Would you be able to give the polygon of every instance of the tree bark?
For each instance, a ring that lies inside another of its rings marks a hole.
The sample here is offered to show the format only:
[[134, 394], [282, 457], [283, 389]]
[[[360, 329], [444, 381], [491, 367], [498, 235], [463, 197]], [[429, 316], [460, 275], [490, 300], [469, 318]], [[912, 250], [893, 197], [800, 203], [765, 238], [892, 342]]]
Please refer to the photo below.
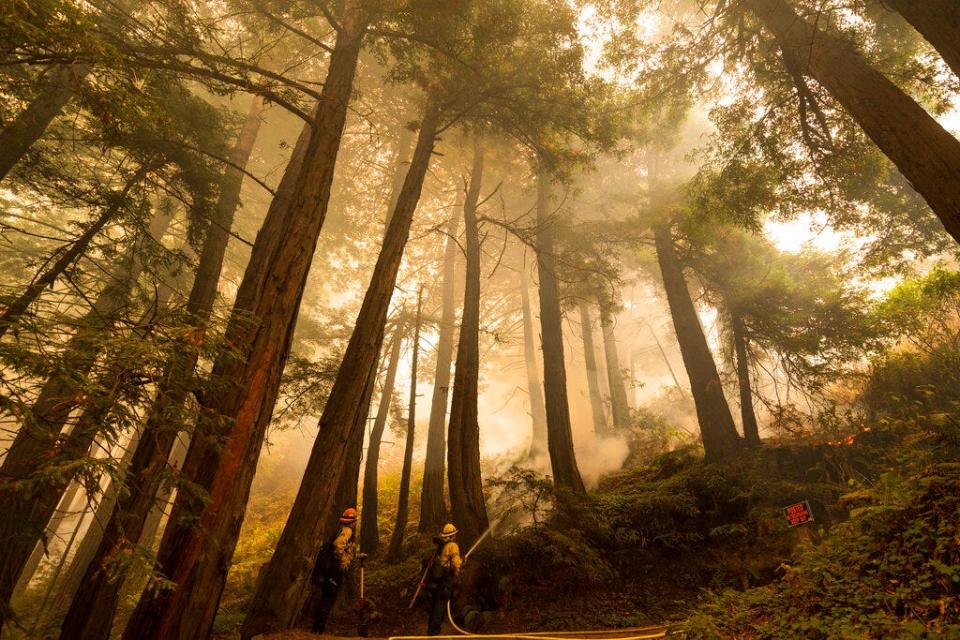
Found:
[[455, 285], [456, 258], [458, 251], [456, 237], [459, 226], [459, 216], [453, 215], [448, 225], [442, 279], [442, 304], [431, 407], [428, 430], [418, 529], [419, 533], [432, 533], [438, 531], [446, 519], [447, 513], [444, 494], [445, 484], [446, 427], [454, 336], [456, 332]]
[[[43, 537], [44, 541], [56, 535], [63, 520], [71, 514], [70, 510], [81, 489], [80, 482], [73, 481], [70, 485], [60, 502], [56, 511], [47, 526]], [[21, 574], [20, 579], [17, 583], [11, 600], [15, 600], [26, 591], [43, 558], [46, 554], [46, 547], [44, 542], [40, 542], [35, 547]]]
[[[175, 488], [174, 483], [168, 481], [163, 484], [160, 489], [146, 519], [139, 537], [136, 543], [141, 549], [152, 552], [157, 540], [157, 535], [160, 529], [164, 516], [172, 505], [172, 499]], [[181, 470], [186, 456], [189, 440], [184, 433], [176, 441], [173, 446], [168, 463], [169, 473], [176, 474]], [[123, 581], [129, 582], [129, 570]], [[122, 586], [120, 594], [124, 593]]]
[[[381, 401], [368, 446], [367, 459], [364, 471], [363, 510], [363, 525], [360, 530], [360, 545], [361, 551], [370, 555], [376, 552], [379, 545], [378, 504], [378, 485], [377, 468], [382, 437], [389, 411], [394, 386], [396, 367], [399, 356], [399, 332], [395, 338], [393, 350], [397, 355], [391, 355], [390, 364], [393, 368], [393, 376], [388, 369], [389, 392], [385, 383], [381, 396]], [[413, 140], [412, 132], [405, 125], [401, 130], [397, 142], [397, 149], [385, 222], [385, 234], [391, 220], [405, 179], [404, 165]], [[371, 373], [376, 378], [376, 371]]]
[[335, 489], [347, 460], [347, 445], [357, 430], [364, 427], [357, 419], [365, 389], [381, 347], [387, 312], [414, 214], [431, 157], [438, 127], [439, 110], [430, 101], [422, 121], [415, 151], [352, 335], [319, 423], [319, 436], [314, 445], [299, 492], [274, 554], [264, 570], [241, 631], [244, 638], [287, 628], [295, 622], [302, 593], [314, 567], [319, 546], [327, 537], [331, 523], [329, 518], [335, 497]]
[[90, 65], [86, 63], [75, 63], [56, 67], [47, 81], [30, 104], [6, 127], [0, 133], [0, 181], [2, 181], [33, 144], [42, 136], [52, 121], [62, 110], [72, 97], [90, 70]]
[[[89, 455], [98, 437], [108, 447], [112, 439], [108, 432], [123, 430], [123, 425], [110, 426], [109, 419], [120, 400], [121, 390], [129, 389], [133, 378], [139, 371], [137, 364], [115, 359], [98, 378], [94, 388], [105, 391], [92, 393], [84, 400], [84, 407], [70, 433], [56, 454], [56, 465], [70, 465]], [[68, 602], [76, 591], [79, 580], [97, 547], [106, 521], [111, 517], [118, 495], [116, 481], [125, 473], [140, 440], [140, 434], [136, 429], [127, 444], [123, 455], [92, 513], [91, 522], [81, 539], [81, 543], [71, 560], [62, 583], [55, 579], [50, 582], [44, 604], [56, 587], [57, 596], [51, 614], [61, 613], [64, 600]], [[166, 308], [172, 294], [176, 265], [170, 265], [165, 276], [159, 281], [153, 303], [148, 306], [134, 326], [133, 337], [144, 341], [154, 329], [157, 310]], [[68, 473], [57, 483], [48, 483], [49, 497], [43, 500], [63, 499], [53, 495], [55, 491], [67, 491], [62, 483], [69, 483], [74, 474]], [[42, 607], [38, 619], [43, 627], [48, 621]], [[57, 578], [66, 564], [64, 556], [56, 570]], [[94, 495], [90, 493], [89, 502], [92, 508]], [[81, 527], [83, 522], [77, 522], [77, 528]], [[75, 531], [70, 540], [77, 536]]]
[[393, 337], [386, 373], [381, 391], [378, 410], [368, 442], [363, 485], [363, 519], [360, 531], [360, 548], [362, 552], [372, 555], [376, 552], [379, 545], [378, 510], [378, 471], [382, 438], [388, 418], [395, 385], [396, 374], [401, 348], [401, 331], [398, 325]]
[[[42, 536], [72, 478], [72, 472], [61, 473], [53, 481], [34, 482], [36, 473], [59, 461], [74, 460], [85, 455], [96, 432], [96, 424], [78, 423], [64, 440], [61, 435], [71, 413], [81, 400], [78, 380], [90, 372], [96, 362], [96, 346], [102, 336], [119, 318], [129, 299], [129, 294], [143, 267], [140, 240], [134, 244], [111, 278], [112, 283], [103, 290], [88, 313], [79, 322], [79, 328], [67, 343], [62, 356], [63, 364], [46, 382], [8, 450], [0, 471], [0, 510], [5, 516], [0, 522], [0, 539], [5, 541], [0, 547], [0, 626], [7, 613], [12, 592], [35, 546]], [[156, 242], [163, 236], [171, 220], [170, 213], [158, 208], [150, 224], [148, 235]], [[31, 483], [26, 486], [17, 486], [24, 482]]]
[[418, 364], [422, 303], [422, 287], [418, 293], [418, 300], [414, 328], [414, 334], [412, 346], [410, 395], [408, 407], [407, 427], [404, 454], [399, 491], [396, 521], [388, 550], [387, 561], [393, 563], [399, 562], [402, 558], [402, 548], [408, 520], [410, 484], [411, 480], [415, 430]]
[[758, 424], [753, 404], [753, 395], [751, 381], [746, 330], [742, 318], [734, 312], [730, 312], [730, 328], [733, 336], [741, 411], [741, 418], [746, 445], [753, 446], [760, 446], [760, 440]]
[[588, 307], [585, 301], [580, 301], [578, 305], [580, 316], [580, 320], [586, 369], [586, 373], [595, 434], [599, 435], [608, 433], [602, 398], [599, 388], [599, 381], [595, 347], [593, 339], [593, 330]]
[[746, 5], [774, 36], [788, 64], [816, 80], [846, 109], [873, 141], [890, 159], [924, 198], [952, 237], [960, 243], [960, 140], [954, 137], [914, 100], [869, 63], [845, 42], [818, 29], [799, 16], [785, 0], [746, 0]]
[[562, 328], [562, 317], [559, 287], [555, 262], [554, 231], [555, 226], [548, 210], [548, 177], [542, 169], [538, 174], [537, 207], [537, 228], [536, 243], [539, 283], [540, 310], [544, 371], [543, 375], [548, 443], [552, 472], [555, 485], [579, 495], [585, 495], [586, 491], [577, 464], [574, 449], [567, 393]]
[[17, 298], [8, 305], [0, 315], [0, 339], [4, 336], [8, 330], [27, 309], [40, 295], [45, 288], [53, 284], [78, 258], [84, 254], [93, 238], [110, 222], [114, 220], [125, 204], [125, 200], [130, 190], [142, 181], [153, 167], [143, 166], [128, 179], [122, 191], [114, 196], [113, 200], [76, 240], [70, 243], [48, 269], [34, 279]]
[[629, 427], [629, 407], [619, 357], [610, 305], [603, 300], [599, 300], [598, 304], [600, 312], [606, 367], [611, 399], [611, 408], [614, 427], [618, 429]]
[[162, 485], [170, 479], [165, 472], [172, 450], [180, 432], [184, 404], [193, 386], [194, 374], [200, 353], [198, 347], [202, 340], [215, 302], [224, 256], [240, 195], [244, 168], [249, 160], [258, 133], [265, 104], [261, 97], [254, 97], [238, 139], [229, 156], [232, 166], [225, 170], [220, 196], [198, 260], [197, 270], [186, 307], [186, 325], [191, 331], [191, 340], [176, 351], [167, 363], [144, 428], [144, 440], [132, 460], [127, 482], [128, 488], [105, 527], [100, 542], [80, 579], [82, 587], [73, 594], [61, 631], [61, 640], [75, 639], [108, 638], [129, 564], [121, 562], [139, 542]]
[[890, 6], [899, 13], [933, 46], [942, 57], [944, 61], [955, 74], [960, 78], [960, 5], [954, 0], [887, 0]]
[[532, 433], [531, 444], [528, 457], [533, 460], [547, 454], [547, 421], [543, 391], [538, 370], [536, 339], [536, 335], [534, 331], [534, 320], [530, 301], [528, 276], [525, 263], [520, 268], [520, 288], [523, 319], [524, 357], [528, 386], [528, 394], [532, 424]]
[[306, 280], [328, 205], [334, 168], [351, 95], [361, 44], [366, 28], [364, 12], [358, 2], [347, 1], [302, 164], [287, 195], [275, 198], [254, 244], [226, 331], [226, 348], [216, 358], [210, 379], [216, 388], [204, 395], [204, 404], [182, 474], [206, 495], [203, 501], [180, 490], [158, 554], [160, 570], [174, 585], [170, 590], [145, 592], [131, 618], [124, 635], [126, 639], [201, 638], [209, 635], [238, 536], [263, 439], [273, 411]]
[[59, 588], [52, 611], [55, 614], [61, 614], [63, 605], [71, 602], [81, 585], [83, 577], [94, 558], [102, 540], [107, 525], [112, 518], [120, 495], [118, 481], [123, 482], [122, 478], [131, 464], [132, 459], [141, 439], [140, 433], [135, 432], [127, 444], [126, 449], [118, 467], [116, 477], [110, 479], [107, 486], [103, 491], [99, 502], [94, 510], [90, 525], [84, 535], [70, 563], [63, 581]]
[[455, 369], [448, 434], [447, 466], [452, 520], [458, 529], [461, 542], [468, 548], [488, 526], [480, 466], [478, 407], [479, 361], [479, 330], [481, 263], [478, 230], [477, 211], [484, 166], [484, 151], [481, 140], [477, 136], [474, 146], [471, 175], [464, 202], [466, 268], [463, 307]]
[[682, 357], [688, 376], [696, 408], [706, 459], [712, 462], [728, 460], [736, 456], [742, 447], [726, 400], [716, 366], [688, 289], [680, 261], [677, 257], [669, 225], [661, 225], [654, 230], [656, 251], [670, 310]]
[[415, 140], [414, 132], [406, 126], [406, 122], [403, 122], [397, 140], [395, 161], [394, 163], [391, 182], [391, 189], [387, 204], [387, 218], [384, 225], [389, 225], [389, 218], [396, 207], [397, 201], [401, 192], [406, 173], [405, 165], [409, 163], [408, 156], [412, 151], [412, 147]]

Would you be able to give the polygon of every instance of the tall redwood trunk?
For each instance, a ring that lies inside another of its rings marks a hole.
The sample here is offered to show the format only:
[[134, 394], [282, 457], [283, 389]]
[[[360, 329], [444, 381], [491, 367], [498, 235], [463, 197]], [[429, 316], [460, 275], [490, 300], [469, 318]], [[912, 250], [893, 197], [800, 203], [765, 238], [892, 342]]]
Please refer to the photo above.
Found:
[[84, 231], [79, 237], [62, 250], [56, 260], [42, 273], [37, 276], [14, 301], [9, 304], [0, 315], [0, 339], [15, 322], [40, 295], [45, 288], [51, 285], [81, 256], [85, 253], [91, 241], [107, 224], [115, 219], [126, 203], [126, 197], [132, 189], [142, 181], [153, 167], [144, 165], [127, 180], [122, 190], [113, 197], [113, 201], [101, 213]]
[[445, 248], [441, 289], [442, 304], [437, 350], [424, 468], [418, 529], [419, 533], [432, 533], [438, 531], [446, 519], [445, 482], [446, 431], [449, 390], [454, 338], [456, 332], [455, 283], [455, 269], [458, 246], [455, 238], [459, 227], [459, 216], [454, 214], [448, 224], [447, 231], [448, 237]]
[[106, 525], [111, 519], [115, 511], [120, 493], [118, 482], [123, 483], [123, 477], [130, 465], [135, 452], [141, 440], [140, 432], [135, 432], [127, 444], [118, 468], [116, 477], [110, 479], [94, 510], [90, 525], [84, 534], [70, 563], [63, 581], [59, 586], [52, 612], [56, 615], [61, 614], [64, 605], [69, 604], [81, 585], [83, 576], [93, 559], [102, 540]]
[[49, 125], [72, 97], [90, 70], [90, 65], [86, 63], [76, 63], [55, 67], [33, 101], [7, 126], [0, 133], [0, 182], [4, 179], [9, 172], [37, 140], [42, 137]]
[[602, 299], [598, 303], [600, 314], [607, 375], [610, 392], [612, 416], [614, 427], [620, 429], [629, 426], [629, 406], [623, 378], [623, 373], [620, 365], [613, 320], [609, 303]]
[[422, 287], [418, 293], [417, 313], [415, 319], [411, 361], [411, 378], [405, 446], [398, 500], [396, 520], [389, 547], [387, 557], [388, 562], [397, 562], [401, 560], [403, 543], [408, 520], [409, 498], [415, 436], [417, 385], [419, 346], [421, 323], [422, 301]]
[[199, 352], [195, 345], [201, 342], [215, 302], [225, 252], [235, 213], [238, 208], [244, 168], [249, 160], [259, 129], [265, 104], [262, 98], [254, 97], [242, 129], [229, 158], [233, 166], [226, 169], [219, 199], [200, 254], [197, 270], [186, 307], [186, 324], [192, 331], [194, 345], [184, 344], [168, 361], [144, 428], [144, 441], [135, 454], [128, 474], [127, 489], [107, 523], [98, 546], [80, 579], [82, 587], [75, 590], [62, 628], [61, 639], [78, 638], [108, 638], [124, 578], [131, 565], [122, 561], [140, 540], [161, 486], [167, 477], [164, 471], [181, 428], [182, 409], [193, 384]]
[[423, 117], [416, 147], [371, 280], [341, 365], [319, 423], [319, 434], [308, 462], [304, 478], [287, 522], [271, 560], [264, 569], [241, 632], [246, 637], [286, 628], [294, 624], [301, 602], [301, 597], [315, 564], [318, 549], [327, 536], [337, 485], [347, 462], [347, 444], [363, 425], [358, 419], [364, 394], [382, 343], [386, 316], [400, 264], [435, 142], [439, 116], [437, 108], [430, 102]]
[[[98, 377], [94, 387], [105, 391], [90, 394], [85, 400], [83, 409], [67, 437], [56, 453], [55, 464], [68, 465], [96, 453], [94, 443], [99, 437], [108, 447], [110, 438], [101, 434], [117, 427], [109, 426], [109, 420], [119, 401], [119, 391], [130, 387], [136, 374], [141, 373], [137, 366], [118, 360], [110, 363]], [[71, 559], [68, 572], [62, 583], [51, 581], [50, 588], [56, 587], [57, 597], [52, 612], [60, 613], [65, 599], [71, 598], [76, 590], [79, 579], [93, 555], [105, 525], [111, 516], [119, 494], [115, 477], [110, 480], [92, 514], [91, 523], [81, 540], [81, 544]], [[139, 320], [133, 324], [132, 337], [145, 340], [154, 329], [157, 310], [165, 309], [173, 292], [172, 282], [175, 277], [176, 265], [171, 265], [157, 286], [153, 302], [144, 311]], [[139, 432], [135, 431], [126, 445], [126, 449], [115, 470], [117, 477], [123, 477], [140, 440]], [[47, 484], [48, 497], [39, 502], [57, 499], [63, 504], [62, 498], [54, 495], [57, 490], [69, 493], [63, 483], [70, 483], [73, 474], [65, 473], [59, 482]], [[57, 576], [66, 565], [64, 557], [57, 569]]]
[[923, 197], [954, 239], [960, 242], [960, 141], [952, 135], [914, 100], [869, 63], [845, 42], [820, 30], [798, 15], [786, 0], [745, 0], [746, 5], [774, 35], [789, 64], [817, 81], [846, 109], [878, 147], [884, 152]]
[[387, 369], [380, 395], [380, 400], [377, 413], [368, 443], [366, 461], [364, 469], [363, 496], [362, 502], [363, 512], [362, 526], [360, 530], [360, 548], [362, 552], [369, 554], [375, 553], [379, 545], [378, 508], [378, 471], [382, 438], [388, 418], [395, 385], [396, 374], [401, 348], [401, 330], [399, 326], [394, 331]]
[[939, 52], [943, 59], [956, 75], [960, 76], [960, 5], [954, 0], [887, 0], [888, 4], [899, 13]]
[[227, 328], [225, 349], [216, 359], [210, 379], [213, 386], [205, 395], [201, 416], [182, 473], [206, 494], [204, 500], [180, 490], [158, 554], [160, 569], [173, 585], [169, 590], [145, 592], [130, 620], [124, 635], [125, 639], [200, 638], [209, 635], [241, 526], [251, 484], [264, 437], [274, 407], [308, 272], [327, 210], [333, 176], [366, 23], [360, 2], [345, 1], [342, 18], [301, 168], [288, 197], [275, 198], [255, 242]]
[[476, 210], [481, 189], [484, 161], [482, 141], [478, 137], [475, 142], [471, 175], [464, 202], [466, 268], [463, 306], [453, 385], [448, 436], [447, 464], [452, 521], [460, 531], [459, 538], [468, 547], [489, 526], [483, 493], [480, 463], [478, 409], [479, 357], [479, 331], [481, 266], [477, 214]]
[[[0, 571], [0, 626], [3, 621], [14, 587], [70, 482], [73, 473], [65, 472], [46, 482], [32, 483], [26, 487], [13, 484], [29, 480], [47, 465], [84, 456], [96, 432], [97, 425], [86, 421], [77, 423], [66, 438], [60, 437], [70, 415], [82, 399], [77, 379], [88, 374], [96, 362], [95, 345], [120, 317], [129, 299], [129, 294], [143, 267], [141, 240], [135, 243], [112, 277], [113, 284], [107, 286], [94, 303], [92, 308], [79, 322], [79, 328], [67, 343], [62, 356], [63, 364], [46, 382], [8, 450], [0, 471], [0, 511], [4, 516], [0, 521]], [[147, 234], [157, 242], [163, 236], [171, 220], [169, 212], [160, 208], [154, 215]]]
[[734, 312], [730, 312], [730, 329], [733, 336], [741, 411], [741, 418], [745, 442], [752, 447], [760, 444], [759, 428], [753, 404], [753, 396], [749, 364], [748, 347], [748, 340], [742, 318]]
[[[152, 552], [158, 541], [157, 537], [165, 516], [172, 506], [172, 500], [175, 488], [174, 483], [168, 481], [163, 484], [158, 492], [141, 531], [139, 538], [136, 543], [141, 549]], [[177, 474], [182, 468], [187, 451], [189, 440], [186, 434], [181, 434], [174, 444], [168, 462], [169, 474]], [[128, 586], [130, 576], [128, 571], [121, 589], [121, 598], [128, 592], [123, 590]]]
[[707, 461], [721, 461], [735, 457], [742, 446], [723, 391], [719, 375], [687, 286], [682, 267], [675, 250], [670, 227], [664, 224], [655, 229], [656, 251], [670, 310], [682, 357], [688, 375], [695, 404]]
[[600, 393], [598, 370], [596, 358], [596, 352], [593, 339], [593, 329], [588, 307], [586, 302], [580, 301], [578, 305], [579, 311], [587, 380], [595, 434], [603, 434], [608, 432], [605, 416], [602, 397]]
[[523, 322], [523, 350], [532, 423], [532, 437], [528, 458], [535, 459], [547, 454], [547, 419], [542, 387], [538, 370], [536, 336], [529, 291], [530, 287], [525, 262], [520, 268], [520, 287]]
[[537, 179], [537, 231], [536, 240], [544, 372], [544, 390], [549, 454], [555, 485], [577, 494], [585, 495], [586, 491], [577, 464], [574, 449], [567, 393], [560, 296], [554, 251], [555, 221], [551, 220], [548, 205], [549, 177], [541, 169]]
[[[70, 485], [60, 502], [55, 513], [45, 529], [44, 540], [48, 540], [52, 537], [56, 536], [63, 521], [73, 513], [71, 509], [81, 489], [81, 483], [74, 481]], [[12, 600], [15, 600], [26, 591], [43, 558], [46, 554], [45, 544], [41, 542], [36, 545], [21, 574], [20, 578], [15, 587]]]
[[396, 145], [396, 154], [392, 173], [391, 188], [387, 205], [387, 217], [385, 221], [385, 226], [389, 225], [389, 219], [396, 206], [400, 193], [402, 189], [410, 154], [415, 140], [414, 132], [408, 128], [405, 121], [401, 126]]
[[[396, 366], [399, 356], [399, 332], [394, 343], [395, 357], [391, 356], [390, 363], [393, 367], [393, 377], [388, 370], [389, 392], [385, 383], [381, 397], [381, 401], [368, 446], [367, 459], [364, 472], [363, 509], [363, 525], [360, 530], [360, 547], [362, 552], [373, 554], [379, 545], [378, 506], [378, 487], [377, 466], [379, 462], [381, 440], [389, 411], [394, 385]], [[402, 188], [406, 172], [405, 167], [413, 138], [412, 132], [405, 126], [401, 130], [397, 142], [397, 149], [385, 222], [385, 234], [388, 228]], [[376, 378], [375, 370], [371, 375]], [[385, 396], [387, 403], [382, 402]], [[362, 457], [362, 447], [360, 453]]]

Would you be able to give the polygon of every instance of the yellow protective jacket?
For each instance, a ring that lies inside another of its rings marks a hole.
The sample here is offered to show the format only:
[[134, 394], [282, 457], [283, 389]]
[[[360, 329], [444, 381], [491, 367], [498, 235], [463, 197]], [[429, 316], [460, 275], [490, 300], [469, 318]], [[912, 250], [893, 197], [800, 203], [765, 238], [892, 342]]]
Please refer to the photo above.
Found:
[[440, 567], [447, 571], [455, 578], [459, 576], [463, 561], [460, 552], [459, 547], [456, 542], [450, 541], [445, 543], [441, 550], [438, 560]]
[[333, 553], [339, 567], [342, 572], [348, 571], [352, 565], [356, 557], [355, 528], [347, 525], [342, 525], [340, 531], [333, 542]]

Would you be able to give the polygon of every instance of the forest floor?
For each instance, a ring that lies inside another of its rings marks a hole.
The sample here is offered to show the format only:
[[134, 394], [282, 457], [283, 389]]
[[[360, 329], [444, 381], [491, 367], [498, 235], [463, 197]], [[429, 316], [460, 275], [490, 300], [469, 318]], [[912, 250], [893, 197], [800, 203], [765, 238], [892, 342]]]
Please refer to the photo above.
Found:
[[[527, 634], [547, 631], [632, 628], [666, 624], [677, 625], [691, 638], [758, 638], [754, 628], [767, 628], [769, 638], [822, 637], [951, 637], [937, 632], [957, 629], [960, 618], [960, 468], [956, 444], [942, 445], [942, 434], [902, 427], [870, 429], [841, 439], [807, 438], [766, 444], [734, 465], [705, 464], [696, 449], [681, 449], [606, 477], [586, 502], [552, 494], [550, 514], [485, 541], [466, 564], [455, 616], [459, 625], [477, 634]], [[425, 633], [428, 597], [421, 597], [415, 609], [407, 608], [424, 560], [433, 548], [429, 538], [410, 534], [407, 559], [399, 564], [368, 561], [366, 595], [377, 613], [369, 627], [369, 637], [415, 636]], [[356, 636], [357, 604], [342, 600], [330, 618], [327, 638]], [[810, 524], [791, 529], [784, 517], [785, 506], [806, 500], [816, 519]], [[545, 486], [529, 478], [518, 482], [520, 491], [532, 496]], [[304, 632], [270, 636], [279, 640], [306, 640], [318, 637]], [[900, 567], [887, 577], [883, 567]], [[921, 635], [890, 630], [913, 629]]]
[[[457, 617], [472, 633], [514, 633], [651, 626], [681, 620], [711, 592], [727, 589], [743, 590], [775, 581], [800, 547], [822, 537], [826, 527], [847, 517], [837, 503], [852, 475], [870, 475], [871, 436], [865, 433], [854, 446], [794, 442], [769, 445], [738, 465], [705, 465], [696, 451], [687, 448], [660, 457], [651, 464], [634, 466], [605, 478], [586, 504], [552, 496], [557, 508], [542, 522], [484, 542], [467, 564]], [[394, 566], [371, 562], [367, 571], [367, 593], [379, 615], [370, 627], [371, 636], [422, 635], [426, 625], [426, 597], [412, 610], [407, 608], [421, 565], [433, 546], [425, 536], [410, 540], [408, 560]], [[804, 531], [787, 527], [782, 511], [788, 504], [809, 500], [818, 521]], [[357, 611], [343, 602], [329, 622], [334, 634], [353, 635]]]

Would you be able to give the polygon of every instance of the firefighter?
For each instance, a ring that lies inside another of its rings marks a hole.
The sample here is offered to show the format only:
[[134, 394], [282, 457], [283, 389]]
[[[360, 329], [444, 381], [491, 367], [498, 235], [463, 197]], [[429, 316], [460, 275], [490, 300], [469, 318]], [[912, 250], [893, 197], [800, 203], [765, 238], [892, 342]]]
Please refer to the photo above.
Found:
[[347, 508], [339, 518], [341, 528], [333, 543], [334, 557], [341, 572], [346, 575], [350, 570], [357, 557], [356, 532], [358, 513], [355, 508]]
[[430, 574], [428, 578], [432, 594], [427, 633], [432, 636], [440, 634], [443, 621], [446, 616], [448, 603], [454, 595], [454, 590], [458, 582], [463, 562], [458, 545], [455, 540], [458, 529], [451, 523], [447, 523], [443, 528], [440, 535], [434, 538], [437, 546], [431, 562]]
[[350, 597], [355, 590], [352, 579], [352, 569], [357, 557], [356, 530], [358, 518], [357, 510], [351, 507], [345, 510], [339, 518], [340, 528], [332, 543], [321, 549], [312, 578], [312, 592], [308, 605], [313, 621], [312, 630], [318, 634], [323, 633], [328, 618], [337, 600], [341, 587], [345, 587]]

